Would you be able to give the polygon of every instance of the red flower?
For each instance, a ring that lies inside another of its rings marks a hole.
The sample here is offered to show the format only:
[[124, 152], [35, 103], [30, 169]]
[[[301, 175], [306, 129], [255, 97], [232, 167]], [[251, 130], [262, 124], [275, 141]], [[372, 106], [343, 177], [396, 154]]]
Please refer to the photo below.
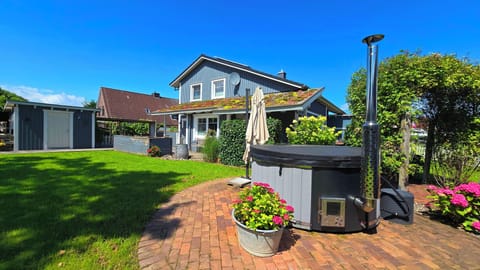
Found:
[[278, 216], [274, 216], [273, 219], [272, 219], [275, 224], [280, 225], [284, 222], [283, 221], [282, 218]]
[[252, 202], [253, 200], [253, 196], [248, 196], [247, 195], [246, 200]]

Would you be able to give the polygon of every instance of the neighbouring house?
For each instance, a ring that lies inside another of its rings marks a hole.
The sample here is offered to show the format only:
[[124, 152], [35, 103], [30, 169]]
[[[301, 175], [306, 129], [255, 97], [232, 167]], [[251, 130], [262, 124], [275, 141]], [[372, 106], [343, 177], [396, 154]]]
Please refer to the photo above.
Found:
[[26, 150], [70, 149], [95, 148], [95, 115], [98, 110], [89, 108], [41, 103], [14, 101], [7, 101], [3, 110], [9, 113], [9, 133], [13, 135], [13, 151]]
[[150, 137], [163, 136], [169, 127], [177, 127], [177, 120], [171, 115], [155, 116], [150, 114], [150, 112], [156, 109], [167, 109], [170, 107], [179, 104], [177, 99], [162, 97], [156, 92], [150, 95], [104, 87], [101, 86], [97, 103], [98, 112], [97, 117], [99, 121], [128, 122], [141, 122], [150, 124]]
[[245, 119], [245, 109], [247, 88], [251, 96], [257, 87], [261, 87], [265, 95], [265, 100], [267, 116], [276, 118], [281, 120], [285, 129], [296, 118], [303, 115], [326, 115], [329, 123], [340, 128], [344, 127], [340, 117], [346, 113], [322, 96], [323, 88], [310, 89], [307, 85], [286, 79], [286, 74], [282, 69], [277, 76], [253, 69], [246, 65], [220, 58], [207, 56], [202, 54], [169, 84], [179, 92], [179, 104], [165, 108], [158, 108], [151, 115], [178, 115], [179, 132], [177, 136], [177, 143], [187, 143], [192, 150], [201, 145], [209, 130], [215, 131], [218, 137], [221, 122], [227, 119]]

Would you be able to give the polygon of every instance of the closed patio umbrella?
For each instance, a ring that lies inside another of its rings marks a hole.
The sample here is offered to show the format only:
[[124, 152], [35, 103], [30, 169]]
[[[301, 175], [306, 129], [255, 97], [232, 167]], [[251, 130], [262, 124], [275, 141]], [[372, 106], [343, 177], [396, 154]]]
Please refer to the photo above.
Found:
[[251, 99], [251, 111], [247, 127], [246, 136], [246, 148], [243, 157], [245, 164], [248, 164], [250, 158], [249, 154], [251, 145], [264, 144], [269, 139], [269, 135], [266, 118], [266, 113], [264, 97], [263, 90], [259, 87], [257, 87]]

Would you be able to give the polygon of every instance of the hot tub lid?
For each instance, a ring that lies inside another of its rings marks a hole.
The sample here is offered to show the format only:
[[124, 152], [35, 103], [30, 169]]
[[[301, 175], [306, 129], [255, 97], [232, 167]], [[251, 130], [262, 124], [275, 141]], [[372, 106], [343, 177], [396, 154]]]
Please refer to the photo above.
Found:
[[338, 146], [328, 145], [253, 145], [250, 150], [251, 156], [256, 162], [274, 164], [286, 166], [302, 166], [326, 168], [360, 168], [361, 158], [361, 148], [359, 147]]

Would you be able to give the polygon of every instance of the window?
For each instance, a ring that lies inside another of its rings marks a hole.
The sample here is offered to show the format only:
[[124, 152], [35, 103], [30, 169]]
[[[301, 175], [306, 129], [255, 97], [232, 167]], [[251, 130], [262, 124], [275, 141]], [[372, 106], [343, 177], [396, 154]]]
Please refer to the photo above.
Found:
[[225, 96], [225, 85], [226, 79], [218, 79], [220, 80], [216, 80], [212, 81], [212, 99], [219, 98], [224, 98]]
[[198, 138], [202, 138], [206, 137], [209, 133], [213, 132], [216, 136], [218, 129], [218, 117], [198, 117], [195, 122], [196, 126], [196, 137]]
[[196, 101], [201, 100], [202, 94], [202, 85], [201, 83], [199, 84], [194, 84], [190, 86], [190, 100], [192, 101]]

